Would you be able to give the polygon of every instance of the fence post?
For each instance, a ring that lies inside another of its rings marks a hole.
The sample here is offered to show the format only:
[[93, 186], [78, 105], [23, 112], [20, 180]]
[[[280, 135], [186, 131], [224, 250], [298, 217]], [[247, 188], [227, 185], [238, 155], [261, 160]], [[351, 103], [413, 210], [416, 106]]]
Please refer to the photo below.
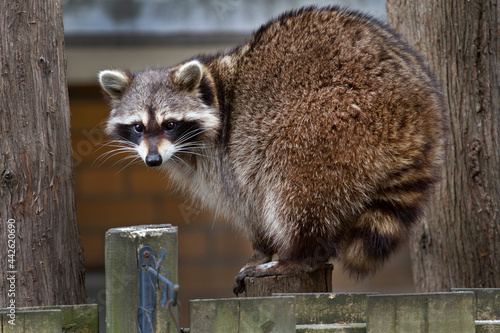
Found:
[[246, 277], [244, 281], [246, 288], [242, 296], [247, 297], [265, 297], [277, 293], [323, 293], [332, 291], [332, 278], [333, 264], [325, 264], [312, 272], [299, 272], [295, 274], [283, 275], [276, 275], [260, 277]]
[[[137, 316], [138, 312], [138, 254], [141, 246], [151, 246], [157, 255], [163, 247], [168, 251], [161, 265], [166, 269], [168, 278], [173, 284], [177, 283], [177, 227], [169, 225], [143, 225], [111, 229], [106, 232], [105, 249], [106, 291], [106, 322], [107, 332], [129, 332], [133, 333], [138, 332]], [[160, 306], [160, 293], [157, 291], [156, 312], [156, 332], [166, 332], [167, 323], [171, 322], [168, 310]], [[177, 306], [173, 311], [178, 322]], [[176, 326], [170, 324], [172, 332]]]

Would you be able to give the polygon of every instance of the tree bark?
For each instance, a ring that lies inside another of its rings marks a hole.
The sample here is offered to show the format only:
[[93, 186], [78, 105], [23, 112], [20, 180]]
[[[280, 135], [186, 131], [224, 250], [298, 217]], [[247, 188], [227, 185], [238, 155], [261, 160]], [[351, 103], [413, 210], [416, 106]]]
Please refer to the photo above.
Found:
[[0, 308], [9, 306], [14, 300], [16, 307], [28, 306], [72, 304], [85, 303], [83, 254], [76, 216], [73, 182], [72, 154], [70, 136], [70, 118], [67, 89], [61, 2], [57, 0], [15, 1], [3, 0], [0, 5], [0, 183]]
[[443, 179], [429, 208], [426, 221], [419, 227], [411, 247], [415, 285], [418, 291], [440, 291], [455, 287], [500, 287], [500, 85], [499, 31], [500, 13], [499, 1], [469, 0], [446, 1], [426, 0], [415, 1], [407, 0], [387, 0], [388, 23], [409, 42], [411, 46], [422, 53], [440, 81], [450, 113], [449, 125], [450, 129], [447, 165], [443, 173]]

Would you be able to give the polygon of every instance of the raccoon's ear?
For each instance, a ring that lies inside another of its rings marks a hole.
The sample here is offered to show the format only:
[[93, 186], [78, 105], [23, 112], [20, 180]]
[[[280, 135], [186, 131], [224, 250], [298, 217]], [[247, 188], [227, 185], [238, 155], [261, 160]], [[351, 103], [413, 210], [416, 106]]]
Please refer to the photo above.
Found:
[[132, 80], [132, 76], [129, 71], [117, 70], [102, 70], [98, 76], [99, 82], [103, 90], [108, 94], [111, 99], [119, 99], [127, 89], [129, 87]]
[[179, 69], [178, 69], [174, 75], [173, 82], [175, 85], [184, 90], [193, 91], [199, 87], [203, 74], [203, 68], [199, 61], [194, 60], [182, 65]]

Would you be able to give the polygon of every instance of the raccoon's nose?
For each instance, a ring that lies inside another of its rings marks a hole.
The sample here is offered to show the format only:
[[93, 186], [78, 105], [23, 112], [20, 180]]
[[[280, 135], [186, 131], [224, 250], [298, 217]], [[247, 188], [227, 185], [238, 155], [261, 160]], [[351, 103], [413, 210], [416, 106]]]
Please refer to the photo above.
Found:
[[162, 157], [158, 154], [154, 154], [156, 155], [148, 155], [145, 160], [146, 164], [151, 167], [156, 167], [161, 165], [162, 163]]

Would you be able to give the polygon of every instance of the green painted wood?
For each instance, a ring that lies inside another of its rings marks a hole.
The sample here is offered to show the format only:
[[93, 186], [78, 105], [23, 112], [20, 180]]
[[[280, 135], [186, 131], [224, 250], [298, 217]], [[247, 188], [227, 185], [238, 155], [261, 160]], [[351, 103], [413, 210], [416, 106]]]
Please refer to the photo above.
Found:
[[350, 324], [320, 324], [316, 325], [312, 324], [301, 325], [297, 325], [296, 330], [297, 333], [366, 333], [366, 323], [352, 323]]
[[475, 330], [475, 299], [474, 293], [470, 292], [462, 292], [458, 293], [438, 293], [403, 295], [373, 295], [367, 296], [367, 333], [377, 333], [381, 332], [390, 333], [408, 332], [417, 333], [437, 332], [444, 333], [454, 333], [458, 332], [467, 333], [473, 333]]
[[42, 310], [61, 310], [62, 328], [65, 333], [93, 333], [98, 332], [99, 329], [98, 304], [82, 304], [80, 305], [61, 305], [57, 306], [35, 307], [20, 308], [21, 311]]
[[53, 333], [62, 332], [62, 319], [61, 310], [32, 310], [26, 311], [16, 310], [15, 317], [15, 325], [9, 324], [9, 318], [5, 312], [1, 312], [2, 320], [2, 333]]
[[204, 300], [194, 300], [190, 301], [190, 333], [221, 332], [276, 333], [295, 332], [295, 307], [294, 298], [290, 296], [284, 296], [280, 297], [261, 297], [224, 299]]
[[472, 291], [476, 296], [476, 320], [500, 320], [500, 288], [452, 288], [451, 291]]
[[99, 331], [99, 313], [97, 304], [89, 304], [87, 305], [70, 305], [61, 307], [62, 314], [62, 318], [63, 330], [67, 333], [94, 333]]
[[295, 296], [296, 320], [297, 324], [334, 324], [339, 322], [362, 323], [366, 323], [366, 300], [367, 295], [375, 295], [379, 293], [298, 293], [294, 294], [275, 294], [279, 295]]
[[[138, 266], [137, 257], [139, 249], [143, 246], [147, 245], [153, 248], [157, 257], [161, 248], [167, 248], [167, 255], [161, 265], [166, 268], [169, 280], [176, 285], [178, 280], [177, 259], [177, 227], [169, 225], [144, 225], [111, 229], [106, 232], [105, 247], [106, 293], [106, 325], [108, 333], [133, 333], [138, 332], [137, 320], [138, 302]], [[156, 316], [156, 328], [158, 332], [165, 332], [170, 317], [166, 308], [162, 308], [159, 303], [159, 293], [157, 293]], [[173, 309], [178, 318], [177, 308]]]
[[277, 296], [273, 297], [262, 297], [242, 298], [240, 301], [240, 315], [239, 332], [258, 332], [267, 333], [274, 332], [279, 333], [281, 332], [286, 333], [295, 331], [296, 322], [295, 321], [295, 302], [293, 297], [287, 296]]
[[205, 300], [190, 300], [190, 332], [237, 332], [239, 321], [239, 299], [212, 300], [209, 299]]

